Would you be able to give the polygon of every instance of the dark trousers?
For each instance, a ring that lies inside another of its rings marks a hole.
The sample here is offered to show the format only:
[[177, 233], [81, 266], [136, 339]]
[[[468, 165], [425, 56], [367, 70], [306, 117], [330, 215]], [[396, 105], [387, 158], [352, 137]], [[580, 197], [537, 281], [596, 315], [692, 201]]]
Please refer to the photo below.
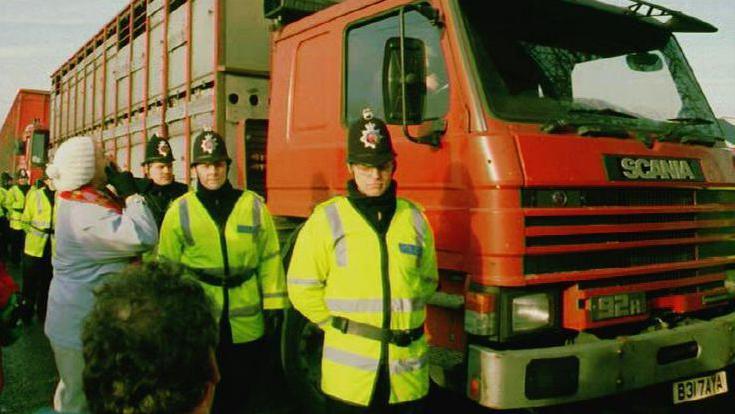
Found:
[[24, 319], [29, 323], [35, 313], [39, 321], [45, 321], [49, 287], [52, 276], [52, 270], [50, 248], [50, 240], [47, 244], [42, 257], [37, 257], [26, 255], [23, 256], [23, 278], [22, 295], [26, 303]]
[[381, 364], [379, 370], [377, 382], [369, 406], [365, 407], [354, 405], [331, 398], [327, 395], [326, 406], [326, 414], [420, 414], [424, 412], [424, 399], [402, 403], [394, 404], [389, 404], [390, 388], [389, 372], [386, 365]]
[[25, 232], [21, 230], [10, 229], [10, 238], [9, 236], [10, 244], [10, 262], [16, 265], [20, 263], [23, 253], [25, 237]]
[[[240, 344], [233, 344], [229, 323], [220, 325], [221, 335], [216, 355], [221, 378], [216, 388], [212, 410], [212, 414], [238, 414], [245, 413], [253, 396], [253, 388], [260, 377], [261, 361], [265, 353], [264, 342], [262, 338], [254, 341]], [[223, 330], [224, 325], [228, 326]]]
[[4, 261], [8, 258], [9, 254], [9, 250], [10, 242], [9, 244], [10, 231], [8, 222], [7, 217], [3, 216], [4, 217], [0, 217], [0, 260]]

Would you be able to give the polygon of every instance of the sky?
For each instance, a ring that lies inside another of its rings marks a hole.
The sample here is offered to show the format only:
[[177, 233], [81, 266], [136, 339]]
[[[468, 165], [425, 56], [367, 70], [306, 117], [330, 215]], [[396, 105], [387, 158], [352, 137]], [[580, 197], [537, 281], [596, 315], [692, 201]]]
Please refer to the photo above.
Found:
[[[0, 122], [4, 119], [17, 92], [20, 88], [50, 90], [50, 75], [67, 59], [128, 4], [129, 0], [0, 0]], [[717, 26], [721, 30], [714, 34], [679, 34], [678, 38], [716, 115], [721, 116], [735, 117], [735, 0], [654, 0], [659, 4], [700, 18]], [[604, 0], [611, 3], [628, 4], [626, 0]]]
[[19, 89], [32, 89], [51, 90], [50, 76], [57, 69], [121, 10], [128, 4], [130, 0], [0, 0], [0, 123], [3, 121]]

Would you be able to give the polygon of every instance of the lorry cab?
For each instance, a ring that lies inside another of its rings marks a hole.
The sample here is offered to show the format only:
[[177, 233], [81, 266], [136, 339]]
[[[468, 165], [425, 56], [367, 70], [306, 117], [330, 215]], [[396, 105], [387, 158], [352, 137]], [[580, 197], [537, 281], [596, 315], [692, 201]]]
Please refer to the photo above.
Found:
[[[675, 32], [713, 32], [716, 28], [684, 13], [636, 0], [627, 8], [590, 0], [519, 0], [489, 4], [470, 0], [345, 0], [290, 23], [287, 1], [266, 2], [266, 14], [277, 21], [272, 43], [266, 183], [269, 209], [276, 215], [298, 219], [308, 216], [313, 206], [346, 188], [345, 139], [347, 127], [367, 106], [388, 123], [396, 149], [398, 193], [422, 204], [435, 232], [441, 277], [439, 290], [429, 305], [427, 324], [432, 377], [439, 385], [457, 389], [483, 406], [504, 409], [544, 406], [585, 400], [667, 383], [675, 405], [728, 392], [735, 320], [729, 274], [734, 261], [735, 205], [733, 158], [723, 143], [723, 133], [676, 39]], [[318, 358], [294, 355], [318, 332], [298, 323], [286, 334], [285, 363], [318, 389]], [[697, 391], [697, 381], [708, 385]]]

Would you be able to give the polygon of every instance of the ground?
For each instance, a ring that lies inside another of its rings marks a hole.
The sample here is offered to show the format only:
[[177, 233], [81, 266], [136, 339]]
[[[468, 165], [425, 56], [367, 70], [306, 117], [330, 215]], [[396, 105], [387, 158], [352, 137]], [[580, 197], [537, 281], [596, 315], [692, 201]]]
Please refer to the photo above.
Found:
[[22, 337], [13, 345], [2, 350], [3, 354], [3, 368], [5, 376], [5, 388], [0, 395], [0, 414], [14, 414], [33, 413], [36, 409], [46, 406], [50, 406], [54, 388], [57, 381], [53, 357], [48, 341], [44, 335], [42, 327], [38, 322], [25, 328]]
[[[30, 326], [24, 326], [22, 335], [13, 345], [2, 349], [5, 386], [0, 396], [0, 414], [17, 414], [32, 413], [43, 406], [50, 406], [54, 388], [57, 380], [53, 357], [49, 343], [43, 332], [42, 325], [35, 320]], [[19, 273], [17, 268], [11, 266], [10, 270], [16, 280], [20, 283]]]

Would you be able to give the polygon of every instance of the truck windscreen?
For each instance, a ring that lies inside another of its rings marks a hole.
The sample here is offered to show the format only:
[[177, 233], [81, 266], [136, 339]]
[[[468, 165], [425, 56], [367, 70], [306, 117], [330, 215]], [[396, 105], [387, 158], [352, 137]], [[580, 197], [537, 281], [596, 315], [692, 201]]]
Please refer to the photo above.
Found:
[[542, 122], [575, 116], [591, 117], [598, 121], [626, 125], [633, 127], [645, 125], [647, 129], [670, 128], [673, 122], [696, 120], [700, 132], [713, 134], [714, 116], [685, 59], [675, 38], [658, 24], [625, 14], [623, 9], [584, 2], [521, 0], [494, 3], [488, 12], [484, 3], [472, 0], [459, 0], [472, 53], [489, 108], [498, 117], [511, 120]]

